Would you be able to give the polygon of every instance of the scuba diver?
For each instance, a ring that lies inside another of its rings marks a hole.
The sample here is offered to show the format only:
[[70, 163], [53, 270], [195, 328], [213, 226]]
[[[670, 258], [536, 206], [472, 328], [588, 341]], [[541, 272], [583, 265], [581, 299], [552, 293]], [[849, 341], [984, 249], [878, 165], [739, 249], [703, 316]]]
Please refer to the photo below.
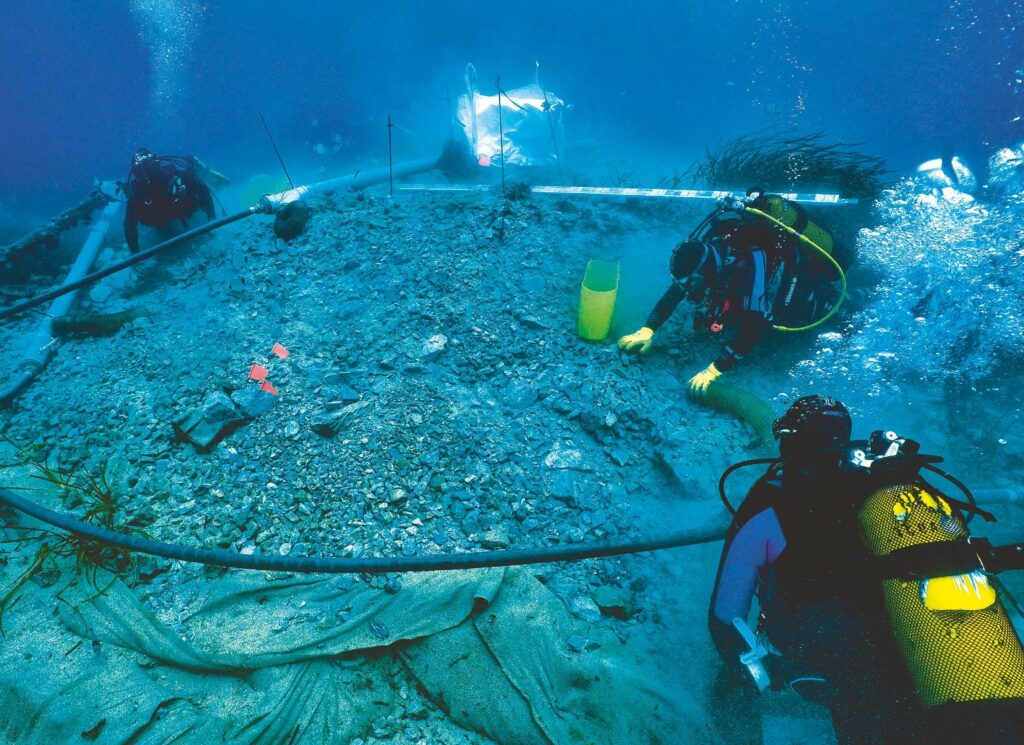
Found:
[[756, 188], [749, 190], [746, 199], [729, 198], [699, 224], [687, 240], [674, 247], [669, 264], [672, 282], [639, 331], [619, 338], [618, 347], [623, 351], [644, 354], [650, 349], [654, 334], [685, 297], [697, 306], [693, 329], [705, 328], [716, 334], [728, 329], [736, 333], [725, 343], [717, 359], [688, 381], [692, 393], [703, 393], [713, 381], [748, 355], [772, 327], [789, 331], [802, 330], [821, 324], [837, 310], [843, 298], [832, 287], [837, 275], [846, 285], [841, 266], [831, 256], [833, 244], [831, 234], [809, 220], [805, 210], [798, 204]]
[[[804, 697], [829, 707], [839, 745], [929, 742], [1017, 743], [1024, 732], [1024, 651], [989, 573], [1019, 567], [1022, 545], [994, 548], [987, 541], [970, 537], [961, 511], [995, 519], [975, 505], [951, 499], [923, 480], [918, 471], [923, 467], [961, 484], [933, 466], [940, 458], [918, 454], [918, 444], [889, 432], [875, 432], [867, 442], [850, 442], [851, 418], [843, 403], [821, 395], [799, 398], [772, 427], [779, 444], [780, 457], [739, 464], [772, 463], [737, 510], [726, 539], [709, 608], [709, 631], [724, 664], [713, 688], [715, 710], [733, 713], [718, 720], [721, 737], [726, 742], [761, 743], [758, 692], [787, 686]], [[760, 608], [755, 631], [745, 624], [755, 595]]]
[[208, 168], [193, 156], [159, 156], [144, 148], [140, 148], [133, 154], [131, 170], [124, 190], [127, 197], [124, 227], [126, 241], [133, 255], [139, 251], [138, 224], [164, 230], [175, 221], [180, 221], [187, 230], [189, 218], [200, 208], [211, 221], [215, 216], [212, 192], [199, 174], [200, 170], [208, 178], [220, 184], [228, 183], [224, 176]]

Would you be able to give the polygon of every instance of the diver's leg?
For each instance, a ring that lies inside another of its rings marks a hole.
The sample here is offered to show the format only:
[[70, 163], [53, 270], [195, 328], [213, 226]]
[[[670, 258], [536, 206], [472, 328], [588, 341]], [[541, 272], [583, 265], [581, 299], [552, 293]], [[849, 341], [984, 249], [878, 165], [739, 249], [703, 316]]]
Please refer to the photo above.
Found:
[[760, 711], [760, 695], [749, 678], [745, 677], [741, 670], [729, 668], [723, 665], [719, 670], [712, 689], [712, 716], [715, 729], [722, 745], [763, 745]]
[[1018, 745], [1024, 741], [1024, 699], [1001, 699], [947, 704], [929, 710], [925, 716], [929, 738], [933, 742], [945, 741], [986, 745]]
[[886, 745], [898, 742], [902, 745], [912, 744], [915, 729], [920, 729], [920, 710], [899, 651], [887, 641], [887, 630], [858, 612], [835, 605], [825, 603], [805, 607], [801, 613], [790, 615], [786, 624], [773, 624], [776, 628], [769, 630], [769, 636], [790, 664], [807, 671], [813, 671], [827, 680], [834, 692], [827, 704], [831, 712], [837, 740], [840, 745]]

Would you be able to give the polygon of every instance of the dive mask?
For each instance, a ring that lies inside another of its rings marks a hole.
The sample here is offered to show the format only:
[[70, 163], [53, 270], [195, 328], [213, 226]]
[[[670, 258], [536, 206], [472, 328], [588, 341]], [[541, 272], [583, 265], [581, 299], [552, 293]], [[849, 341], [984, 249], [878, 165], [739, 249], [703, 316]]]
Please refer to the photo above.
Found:
[[713, 249], [704, 241], [687, 241], [677, 245], [673, 251], [670, 261], [670, 273], [674, 283], [692, 301], [697, 301], [702, 297], [708, 285], [708, 264], [712, 257]]

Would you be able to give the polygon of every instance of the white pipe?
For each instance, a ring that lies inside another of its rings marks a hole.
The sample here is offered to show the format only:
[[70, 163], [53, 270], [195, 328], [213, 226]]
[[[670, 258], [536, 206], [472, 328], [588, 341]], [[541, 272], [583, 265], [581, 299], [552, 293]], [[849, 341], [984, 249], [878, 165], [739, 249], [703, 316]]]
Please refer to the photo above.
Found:
[[[532, 194], [550, 194], [592, 196], [655, 198], [716, 200], [726, 198], [742, 199], [746, 196], [745, 192], [708, 190], [613, 187], [537, 185], [530, 188]], [[782, 193], [778, 195], [793, 202], [827, 205], [849, 205], [858, 204], [859, 199], [843, 198], [836, 194], [796, 193]], [[491, 187], [477, 185], [432, 184], [411, 184], [399, 188], [404, 191], [487, 191]]]
[[[54, 300], [37, 330], [30, 336], [22, 359], [15, 369], [15, 379], [9, 387], [0, 393], [0, 404], [6, 404], [25, 388], [45, 365], [60, 342], [52, 334], [52, 320], [69, 312], [80, 292], [76, 290], [62, 295]], [[124, 205], [121, 201], [113, 201], [106, 205], [95, 220], [88, 236], [66, 279], [65, 284], [76, 281], [87, 275], [98, 255], [111, 224]]]
[[[305, 186], [300, 186], [280, 193], [264, 195], [260, 201], [261, 208], [268, 213], [274, 213], [286, 204], [302, 199], [308, 195], [327, 193], [343, 189], [355, 190], [386, 182], [393, 176], [388, 167], [382, 167]], [[435, 157], [394, 164], [393, 178], [397, 179], [431, 170], [439, 166], [439, 159]]]

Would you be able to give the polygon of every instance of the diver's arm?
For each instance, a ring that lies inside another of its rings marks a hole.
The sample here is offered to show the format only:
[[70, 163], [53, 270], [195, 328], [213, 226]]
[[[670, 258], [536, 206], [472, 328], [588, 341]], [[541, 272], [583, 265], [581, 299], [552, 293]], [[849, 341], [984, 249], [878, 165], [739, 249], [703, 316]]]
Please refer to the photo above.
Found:
[[673, 283], [658, 302], [646, 321], [644, 326], [636, 332], [620, 338], [617, 345], [620, 350], [629, 353], [645, 354], [650, 350], [654, 333], [668, 318], [685, 295], [685, 293]]
[[672, 284], [657, 303], [646, 321], [645, 326], [653, 331], [655, 331], [668, 319], [685, 296], [684, 291], [673, 282]]
[[211, 221], [216, 217], [212, 193], [208, 186], [201, 180], [195, 176], [191, 178], [192, 183], [189, 187], [195, 189], [197, 196], [197, 206], [204, 211]]
[[124, 222], [124, 233], [126, 242], [132, 253], [137, 253], [139, 248], [138, 233], [137, 226], [138, 220], [134, 212], [132, 199], [130, 197], [126, 204]]
[[202, 178], [211, 182], [215, 187], [222, 188], [228, 186], [231, 182], [226, 176], [211, 168], [206, 164], [194, 155], [187, 156], [191, 161], [193, 167]]
[[782, 530], [774, 509], [768, 508], [758, 513], [740, 527], [727, 543], [723, 552], [709, 610], [709, 631], [718, 652], [726, 663], [736, 664], [738, 653], [746, 648], [731, 622], [735, 618], [746, 620], [761, 572], [780, 556], [786, 545]]

